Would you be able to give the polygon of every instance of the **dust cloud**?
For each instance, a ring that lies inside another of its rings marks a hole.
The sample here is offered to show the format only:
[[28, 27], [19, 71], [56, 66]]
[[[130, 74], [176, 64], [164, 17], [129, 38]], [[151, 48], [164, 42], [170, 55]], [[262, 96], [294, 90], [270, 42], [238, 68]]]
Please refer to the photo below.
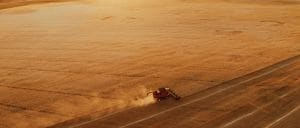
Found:
[[93, 97], [73, 97], [65, 98], [62, 100], [57, 101], [51, 105], [50, 110], [48, 110], [54, 113], [59, 113], [68, 116], [73, 116], [91, 114], [96, 113], [101, 115], [107, 113], [108, 113], [122, 109], [134, 107], [140, 107], [148, 105], [154, 103], [155, 101], [152, 95], [148, 95], [146, 94], [150, 91], [145, 87], [133, 87], [129, 88], [114, 88], [109, 90], [105, 90], [108, 91], [103, 93], [100, 92], [97, 96]]
[[115, 89], [113, 93], [114, 97], [113, 97], [118, 104], [118, 106], [123, 107], [134, 107], [145, 106], [154, 103], [155, 101], [152, 95], [147, 95], [148, 92], [150, 92], [150, 90], [143, 86], [136, 86], [138, 87], [124, 88], [119, 88]]
[[146, 94], [149, 92], [146, 88], [142, 89], [141, 91], [143, 95], [144, 93], [144, 96], [139, 97], [132, 101], [133, 104], [131, 105], [136, 106], [145, 106], [151, 104], [155, 102], [155, 100], [152, 95], [145, 95]]

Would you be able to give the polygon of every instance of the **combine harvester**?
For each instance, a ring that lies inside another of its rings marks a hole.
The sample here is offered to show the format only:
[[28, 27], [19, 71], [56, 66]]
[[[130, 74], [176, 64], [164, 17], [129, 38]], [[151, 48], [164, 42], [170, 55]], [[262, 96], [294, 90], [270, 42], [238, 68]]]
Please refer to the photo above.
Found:
[[147, 94], [152, 94], [154, 99], [156, 99], [156, 101], [160, 101], [165, 99], [169, 99], [167, 98], [171, 97], [176, 100], [180, 100], [182, 98], [179, 96], [173, 91], [169, 88], [158, 88], [158, 90], [151, 92], [150, 92]]

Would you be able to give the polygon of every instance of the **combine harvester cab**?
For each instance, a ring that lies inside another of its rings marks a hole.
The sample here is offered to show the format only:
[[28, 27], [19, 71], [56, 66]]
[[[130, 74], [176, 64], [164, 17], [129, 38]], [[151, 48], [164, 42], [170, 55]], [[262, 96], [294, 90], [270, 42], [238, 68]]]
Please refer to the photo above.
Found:
[[164, 100], [165, 99], [169, 99], [167, 98], [171, 97], [176, 100], [180, 100], [182, 98], [179, 96], [173, 91], [169, 88], [159, 88], [159, 89], [153, 92], [152, 91], [153, 97], [153, 98], [157, 100], [158, 101]]

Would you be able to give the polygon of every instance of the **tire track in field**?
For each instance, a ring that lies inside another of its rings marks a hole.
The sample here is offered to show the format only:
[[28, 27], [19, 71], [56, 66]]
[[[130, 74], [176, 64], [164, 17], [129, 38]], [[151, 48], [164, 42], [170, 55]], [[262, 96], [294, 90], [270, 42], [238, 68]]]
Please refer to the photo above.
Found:
[[228, 122], [222, 126], [222, 128], [226, 128], [231, 126], [246, 118], [251, 116], [254, 115], [254, 114], [259, 112], [262, 111], [268, 107], [269, 107], [275, 103], [279, 101], [284, 99], [285, 98], [289, 96], [293, 93], [294, 93], [299, 90], [300, 87], [297, 88], [281, 96], [277, 99], [273, 101], [270, 102], [258, 107], [258, 108], [237, 118], [229, 122]]

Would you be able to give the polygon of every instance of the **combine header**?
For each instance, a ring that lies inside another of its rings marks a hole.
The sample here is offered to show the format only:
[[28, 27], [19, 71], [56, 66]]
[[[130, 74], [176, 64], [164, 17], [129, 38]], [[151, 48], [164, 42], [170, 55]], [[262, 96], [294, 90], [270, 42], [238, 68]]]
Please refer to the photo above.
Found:
[[153, 97], [154, 98], [158, 101], [164, 100], [165, 99], [169, 99], [167, 98], [171, 97], [176, 100], [180, 100], [182, 98], [179, 96], [173, 91], [169, 88], [158, 88], [158, 90], [151, 92], [149, 93], [152, 93]]

